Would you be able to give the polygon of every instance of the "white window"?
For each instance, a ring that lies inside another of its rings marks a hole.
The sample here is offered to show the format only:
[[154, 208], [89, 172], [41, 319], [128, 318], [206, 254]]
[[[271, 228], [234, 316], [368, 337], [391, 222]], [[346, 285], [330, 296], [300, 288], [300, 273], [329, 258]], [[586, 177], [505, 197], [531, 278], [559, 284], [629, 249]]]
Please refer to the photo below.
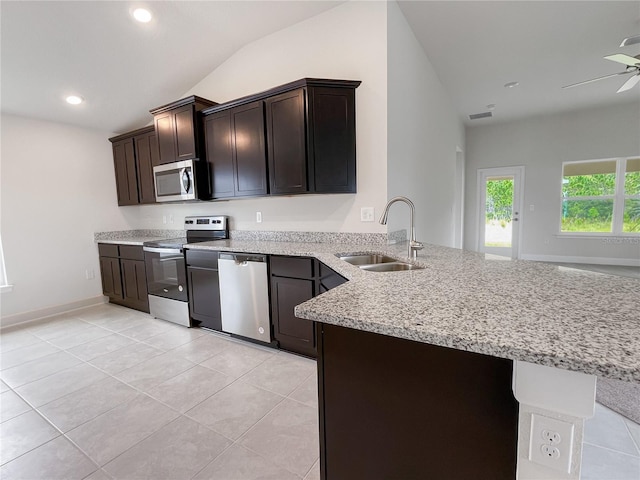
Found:
[[591, 233], [623, 235], [640, 235], [640, 158], [622, 158], [618, 159], [595, 160], [563, 163], [561, 226], [561, 233]]

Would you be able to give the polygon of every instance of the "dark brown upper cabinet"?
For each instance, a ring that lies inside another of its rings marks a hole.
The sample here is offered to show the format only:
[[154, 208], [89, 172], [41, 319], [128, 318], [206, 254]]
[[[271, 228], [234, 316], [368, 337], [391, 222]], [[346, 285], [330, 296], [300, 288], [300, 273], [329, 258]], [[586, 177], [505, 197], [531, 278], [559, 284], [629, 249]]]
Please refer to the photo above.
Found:
[[[203, 110], [207, 156], [210, 165], [214, 198], [270, 194], [274, 195], [310, 193], [356, 193], [356, 181], [355, 90], [361, 82], [357, 81], [317, 79], [304, 79]], [[263, 121], [258, 115], [264, 103]], [[266, 163], [261, 160], [262, 152], [266, 152]]]
[[223, 198], [262, 195], [268, 194], [265, 140], [264, 109], [264, 102], [257, 101], [204, 116], [205, 145], [206, 155], [209, 166], [212, 185], [213, 198]]
[[154, 159], [158, 157], [157, 143], [155, 139], [155, 132], [153, 127], [146, 127], [141, 129], [126, 133], [109, 139], [112, 143], [116, 181], [118, 205], [133, 205], [143, 203], [155, 203], [155, 197], [152, 166]]
[[137, 173], [139, 200], [141, 204], [155, 203], [155, 192], [153, 174], [153, 165], [157, 164], [159, 155], [156, 131], [152, 129], [147, 133], [141, 134], [134, 137], [134, 143], [137, 165]]
[[153, 166], [201, 157], [201, 137], [198, 113], [205, 108], [217, 105], [216, 103], [197, 96], [191, 96], [163, 106], [150, 110], [154, 117], [154, 125], [156, 130], [159, 156]]

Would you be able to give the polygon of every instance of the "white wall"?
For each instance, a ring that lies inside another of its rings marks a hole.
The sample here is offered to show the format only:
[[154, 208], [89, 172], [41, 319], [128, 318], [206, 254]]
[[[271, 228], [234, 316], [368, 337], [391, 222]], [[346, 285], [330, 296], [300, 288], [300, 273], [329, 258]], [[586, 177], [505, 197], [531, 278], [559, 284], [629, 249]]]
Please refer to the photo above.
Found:
[[[131, 221], [138, 216], [133, 209], [117, 207], [114, 171], [109, 132], [95, 131], [16, 116], [2, 115], [1, 126], [1, 230], [8, 280], [13, 286], [13, 291], [2, 293], [1, 302], [2, 317], [72, 303], [101, 295], [101, 289], [97, 248], [93, 240], [93, 233], [98, 230], [130, 229]], [[92, 280], [85, 280], [85, 269], [93, 269], [96, 277]]]
[[[521, 217], [522, 237], [521, 253], [524, 258], [558, 260], [568, 257], [589, 257], [594, 263], [609, 258], [613, 263], [627, 259], [638, 261], [640, 257], [640, 240], [629, 238], [613, 241], [601, 238], [570, 238], [558, 235], [560, 218], [562, 162], [616, 157], [633, 156], [640, 154], [639, 134], [640, 130], [640, 105], [636, 103], [623, 103], [614, 106], [594, 108], [573, 112], [528, 118], [504, 124], [473, 127], [467, 129], [467, 153], [465, 235], [465, 249], [476, 249], [477, 190], [476, 173], [481, 168], [524, 165], [525, 171], [524, 206]], [[529, 210], [532, 204], [535, 211]]]
[[[389, 2], [388, 7], [387, 77], [388, 81], [388, 148], [387, 179], [388, 197], [403, 195], [409, 197], [416, 205], [416, 237], [420, 241], [454, 247], [455, 217], [454, 212], [455, 200], [456, 147], [464, 148], [464, 128], [446, 92], [423, 49], [415, 37], [399, 7], [395, 2]], [[407, 207], [393, 205], [389, 218], [389, 231], [409, 227], [409, 215]]]
[[[386, 228], [375, 222], [360, 222], [360, 207], [373, 206], [379, 213], [386, 202], [387, 93], [386, 52], [386, 6], [384, 2], [349, 2], [245, 46], [184, 95], [194, 94], [220, 103], [264, 90], [305, 77], [362, 80], [356, 92], [357, 165], [357, 194], [299, 196], [285, 197], [266, 197], [199, 204], [141, 207], [142, 228], [163, 228], [162, 217], [172, 215], [178, 226], [185, 214], [229, 214], [233, 219], [233, 229], [364, 232], [385, 232]], [[257, 211], [262, 211], [263, 223], [257, 224], [254, 217]]]

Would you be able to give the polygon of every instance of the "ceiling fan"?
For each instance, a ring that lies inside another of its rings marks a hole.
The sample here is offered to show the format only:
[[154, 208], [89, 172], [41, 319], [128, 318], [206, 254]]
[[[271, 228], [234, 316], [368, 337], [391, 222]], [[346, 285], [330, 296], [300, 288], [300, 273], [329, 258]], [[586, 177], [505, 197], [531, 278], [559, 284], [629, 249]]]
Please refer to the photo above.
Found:
[[603, 57], [606, 59], [626, 65], [625, 71], [612, 74], [584, 81], [562, 87], [563, 88], [571, 88], [577, 86], [586, 84], [597, 81], [616, 76], [632, 74], [633, 76], [626, 81], [616, 92], [619, 93], [629, 90], [640, 82], [640, 55], [634, 57], [624, 54], [614, 54]]

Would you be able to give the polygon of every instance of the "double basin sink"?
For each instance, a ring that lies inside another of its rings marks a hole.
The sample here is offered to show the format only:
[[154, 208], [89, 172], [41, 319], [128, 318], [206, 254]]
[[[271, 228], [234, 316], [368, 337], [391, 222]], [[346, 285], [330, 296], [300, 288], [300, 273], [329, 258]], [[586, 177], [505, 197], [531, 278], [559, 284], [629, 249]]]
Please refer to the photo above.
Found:
[[339, 256], [340, 259], [358, 267], [363, 270], [377, 272], [386, 272], [401, 271], [423, 269], [424, 267], [400, 261], [382, 254], [362, 254], [360, 255], [347, 255]]

